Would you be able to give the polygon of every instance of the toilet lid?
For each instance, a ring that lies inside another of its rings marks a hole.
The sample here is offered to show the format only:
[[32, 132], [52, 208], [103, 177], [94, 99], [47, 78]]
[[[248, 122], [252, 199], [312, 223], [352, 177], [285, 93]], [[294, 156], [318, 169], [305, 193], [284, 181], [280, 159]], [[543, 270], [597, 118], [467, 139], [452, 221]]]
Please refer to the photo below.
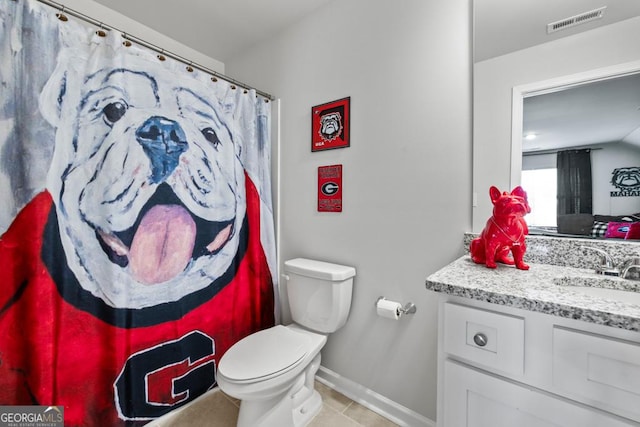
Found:
[[308, 352], [309, 339], [304, 335], [294, 332], [280, 324], [271, 328], [257, 332], [244, 338], [231, 347], [224, 355], [220, 361], [218, 371], [230, 380], [243, 381], [256, 380], [289, 370], [298, 364]]

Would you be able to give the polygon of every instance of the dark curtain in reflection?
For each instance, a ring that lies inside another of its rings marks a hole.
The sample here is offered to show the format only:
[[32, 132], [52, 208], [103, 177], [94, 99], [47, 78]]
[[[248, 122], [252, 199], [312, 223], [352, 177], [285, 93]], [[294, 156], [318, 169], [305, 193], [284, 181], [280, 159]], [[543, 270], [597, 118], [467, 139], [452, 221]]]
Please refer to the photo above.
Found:
[[557, 153], [557, 196], [558, 200], [557, 209], [557, 216], [571, 214], [592, 213], [592, 189], [591, 158], [589, 149], [571, 150], [561, 151]]

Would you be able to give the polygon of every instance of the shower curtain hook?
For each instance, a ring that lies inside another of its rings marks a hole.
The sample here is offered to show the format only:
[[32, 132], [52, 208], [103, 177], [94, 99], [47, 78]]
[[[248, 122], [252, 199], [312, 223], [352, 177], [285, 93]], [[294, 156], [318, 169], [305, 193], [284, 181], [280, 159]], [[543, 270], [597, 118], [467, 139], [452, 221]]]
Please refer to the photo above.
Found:
[[194, 70], [191, 65], [192, 63], [192, 61], [190, 61], [186, 68], [187, 71], [189, 72], [193, 72]]
[[106, 37], [106, 33], [107, 32], [103, 31], [103, 24], [104, 23], [100, 22], [100, 26], [99, 27], [100, 29], [96, 31], [96, 34], [100, 37]]
[[122, 38], [123, 36], [124, 40], [122, 44], [126, 47], [130, 47], [132, 44], [131, 42], [127, 37], [126, 31], [125, 33], [122, 33]]
[[58, 19], [64, 22], [68, 21], [68, 19], [66, 15], [64, 14], [65, 8], [65, 7], [63, 4], [61, 11], [58, 13], [56, 15]]
[[160, 53], [160, 54], [157, 55], [157, 58], [161, 61], [165, 61], [166, 59], [166, 57], [162, 54], [164, 53], [164, 49], [162, 49]]

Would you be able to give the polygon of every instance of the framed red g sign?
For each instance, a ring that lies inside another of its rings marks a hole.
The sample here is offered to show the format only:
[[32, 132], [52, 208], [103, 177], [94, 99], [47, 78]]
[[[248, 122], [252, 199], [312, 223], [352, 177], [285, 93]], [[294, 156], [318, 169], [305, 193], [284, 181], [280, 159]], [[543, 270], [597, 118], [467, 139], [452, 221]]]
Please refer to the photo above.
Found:
[[318, 212], [342, 212], [342, 165], [318, 166]]
[[312, 152], [338, 148], [348, 147], [350, 143], [349, 133], [350, 129], [350, 97], [312, 107], [311, 111], [312, 121]]

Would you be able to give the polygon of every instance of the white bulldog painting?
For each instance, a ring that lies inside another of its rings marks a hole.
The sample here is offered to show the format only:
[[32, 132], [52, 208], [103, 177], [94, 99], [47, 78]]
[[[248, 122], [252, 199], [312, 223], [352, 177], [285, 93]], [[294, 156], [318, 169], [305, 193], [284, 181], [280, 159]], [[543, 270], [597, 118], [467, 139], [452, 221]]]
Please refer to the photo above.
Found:
[[209, 284], [227, 270], [238, 248], [238, 237], [245, 214], [245, 178], [240, 156], [241, 147], [233, 141], [230, 127], [221, 115], [219, 101], [198, 81], [187, 78], [178, 83], [172, 70], [143, 71], [146, 64], [135, 65], [135, 58], [128, 58], [126, 67], [112, 66], [113, 58], [98, 55], [89, 59], [91, 67], [81, 66], [70, 69], [65, 61], [57, 68], [41, 95], [40, 104], [43, 115], [57, 130], [54, 157], [49, 174], [49, 189], [58, 207], [62, 241], [71, 268], [87, 290], [113, 306], [137, 308], [177, 299]]
[[[3, 26], [15, 34], [28, 23], [49, 20], [46, 25], [32, 24], [39, 31], [59, 30], [59, 42], [51, 45], [56, 61], [38, 95], [38, 113], [51, 127], [51, 148], [44, 185], [21, 207], [0, 239], [0, 262], [5, 270], [0, 275], [0, 332], [4, 338], [0, 344], [0, 404], [65, 405], [65, 425], [135, 425], [144, 423], [186, 403], [215, 386], [215, 366], [220, 357], [236, 340], [274, 323], [273, 245], [268, 182], [253, 182], [268, 176], [268, 110], [253, 92], [239, 94], [222, 81], [215, 84], [203, 72], [188, 72], [178, 61], [159, 61], [154, 53], [136, 46], [124, 46], [122, 35], [112, 32], [101, 38], [92, 29], [75, 22], [54, 22], [54, 11], [27, 1], [25, 5], [2, 5]], [[16, 134], [29, 125], [23, 114], [4, 130], [4, 141], [16, 140]], [[4, 164], [4, 174], [29, 174], [29, 170]], [[15, 50], [15, 40], [11, 45], [14, 60], [30, 53]], [[2, 193], [18, 192], [15, 187]]]

